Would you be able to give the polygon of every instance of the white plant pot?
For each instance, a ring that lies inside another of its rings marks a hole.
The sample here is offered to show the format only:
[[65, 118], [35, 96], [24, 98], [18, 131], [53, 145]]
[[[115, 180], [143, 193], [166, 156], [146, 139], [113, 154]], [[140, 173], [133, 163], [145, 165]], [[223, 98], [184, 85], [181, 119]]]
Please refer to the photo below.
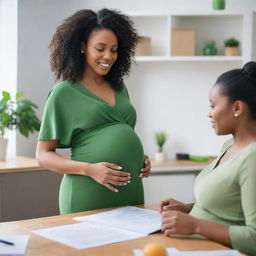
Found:
[[6, 155], [7, 149], [8, 139], [2, 138], [0, 138], [0, 161], [5, 161], [6, 159]]
[[167, 153], [165, 152], [156, 152], [155, 155], [155, 161], [158, 162], [163, 162], [167, 160]]

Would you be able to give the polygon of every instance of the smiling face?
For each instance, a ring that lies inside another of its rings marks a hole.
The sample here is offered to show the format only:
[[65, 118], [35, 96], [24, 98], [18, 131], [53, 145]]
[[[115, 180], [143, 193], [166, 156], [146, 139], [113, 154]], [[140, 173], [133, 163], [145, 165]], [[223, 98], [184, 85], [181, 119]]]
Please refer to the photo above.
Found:
[[84, 51], [86, 64], [86, 71], [90, 71], [95, 73], [99, 75], [106, 75], [109, 71], [115, 62], [117, 58], [117, 54], [118, 40], [115, 34], [111, 30], [107, 29], [98, 29], [93, 31], [89, 37], [86, 45], [82, 45], [82, 50]]
[[237, 118], [234, 116], [236, 112], [235, 106], [235, 102], [234, 104], [230, 103], [228, 97], [220, 93], [220, 87], [219, 85], [215, 85], [210, 91], [209, 98], [211, 110], [209, 112], [208, 116], [211, 120], [212, 126], [214, 129], [216, 134], [218, 135], [222, 135], [233, 134], [236, 128]]

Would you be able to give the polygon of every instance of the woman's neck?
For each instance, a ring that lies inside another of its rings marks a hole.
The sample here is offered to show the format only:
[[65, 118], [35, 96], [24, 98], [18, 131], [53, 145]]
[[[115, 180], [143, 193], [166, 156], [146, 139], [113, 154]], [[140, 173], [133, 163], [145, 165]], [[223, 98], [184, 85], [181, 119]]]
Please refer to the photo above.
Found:
[[102, 75], [99, 75], [94, 72], [90, 72], [90, 70], [86, 70], [86, 71], [83, 76], [83, 77], [79, 82], [85, 86], [88, 87], [101, 86], [106, 85], [106, 81], [103, 77]]
[[240, 148], [244, 147], [253, 142], [256, 142], [256, 122], [250, 122], [236, 130], [236, 131], [233, 135], [234, 140], [234, 144], [233, 145], [239, 148]]

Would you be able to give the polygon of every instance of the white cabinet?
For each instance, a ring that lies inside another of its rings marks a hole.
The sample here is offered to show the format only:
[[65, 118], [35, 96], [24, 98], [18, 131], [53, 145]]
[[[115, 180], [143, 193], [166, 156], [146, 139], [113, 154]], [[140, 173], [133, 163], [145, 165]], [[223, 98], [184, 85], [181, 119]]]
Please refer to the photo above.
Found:
[[182, 173], [178, 174], [170, 173], [166, 172], [165, 174], [152, 175], [149, 177], [143, 180], [145, 200], [145, 204], [150, 205], [152, 204], [157, 205], [161, 200], [169, 198], [173, 198], [182, 202], [190, 203], [194, 202], [193, 189], [194, 180], [196, 175], [195, 173]]
[[[255, 12], [245, 13], [231, 13], [219, 11], [206, 13], [188, 13], [184, 14], [180, 13], [154, 14], [150, 14], [146, 13], [142, 14], [130, 14], [131, 19], [133, 20], [140, 36], [146, 36], [151, 38], [151, 56], [140, 56], [136, 57], [137, 62], [154, 61], [235, 61], [246, 62], [252, 58], [252, 45], [247, 42], [252, 42], [252, 24], [255, 23]], [[195, 30], [196, 39], [195, 46], [195, 56], [171, 56], [171, 29], [191, 29]], [[230, 37], [236, 37], [240, 42], [240, 56], [224, 57], [224, 40]], [[216, 56], [203, 56], [203, 50], [204, 44], [209, 41], [215, 41], [218, 52]]]
[[195, 201], [193, 193], [193, 188], [194, 182], [196, 175], [211, 161], [207, 162], [199, 163], [187, 160], [172, 160], [167, 162], [161, 163], [152, 162], [152, 166], [151, 175], [147, 178], [143, 179], [145, 199], [145, 204], [158, 204], [162, 200], [168, 198], [173, 198], [183, 202], [190, 203]]

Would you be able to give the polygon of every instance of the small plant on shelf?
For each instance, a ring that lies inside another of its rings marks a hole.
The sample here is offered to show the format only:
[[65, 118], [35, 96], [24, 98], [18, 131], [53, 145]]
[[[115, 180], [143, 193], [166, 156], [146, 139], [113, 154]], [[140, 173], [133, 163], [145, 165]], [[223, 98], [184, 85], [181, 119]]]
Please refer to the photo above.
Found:
[[165, 133], [163, 132], [158, 132], [156, 133], [155, 134], [156, 142], [158, 146], [158, 152], [163, 152], [163, 147], [166, 141], [167, 137]]
[[215, 41], [209, 41], [211, 42], [206, 42], [204, 46], [203, 53], [206, 56], [213, 56], [217, 54], [217, 49], [215, 45]]
[[230, 38], [229, 38], [225, 40], [224, 41], [225, 51], [225, 55], [228, 56], [234, 56], [238, 55], [239, 48], [238, 48], [240, 44], [239, 40], [235, 39], [237, 38], [232, 37]]
[[225, 40], [224, 39], [224, 43], [225, 47], [238, 47], [240, 43], [238, 40], [233, 37], [229, 38]]
[[162, 132], [157, 132], [156, 134], [155, 132], [155, 137], [156, 143], [158, 147], [158, 150], [155, 155], [155, 160], [158, 162], [162, 162], [166, 160], [166, 154], [167, 153], [163, 152], [163, 147], [167, 139], [166, 133]]

